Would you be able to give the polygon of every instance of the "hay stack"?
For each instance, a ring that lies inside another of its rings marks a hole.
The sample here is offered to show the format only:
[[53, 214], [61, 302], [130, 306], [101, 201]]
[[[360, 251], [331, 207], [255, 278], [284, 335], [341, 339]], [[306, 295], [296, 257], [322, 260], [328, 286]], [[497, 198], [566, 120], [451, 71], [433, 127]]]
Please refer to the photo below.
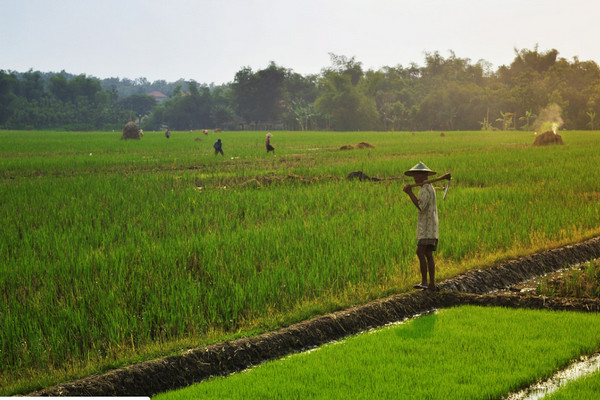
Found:
[[344, 145], [340, 147], [340, 150], [350, 150], [354, 149], [354, 146], [352, 145]]
[[122, 134], [121, 139], [140, 139], [140, 131], [138, 127], [133, 121], [129, 121], [125, 126]]
[[552, 131], [548, 131], [536, 136], [533, 145], [536, 146], [541, 146], [557, 144], [558, 145], [563, 145], [564, 143], [560, 135], [556, 134]]

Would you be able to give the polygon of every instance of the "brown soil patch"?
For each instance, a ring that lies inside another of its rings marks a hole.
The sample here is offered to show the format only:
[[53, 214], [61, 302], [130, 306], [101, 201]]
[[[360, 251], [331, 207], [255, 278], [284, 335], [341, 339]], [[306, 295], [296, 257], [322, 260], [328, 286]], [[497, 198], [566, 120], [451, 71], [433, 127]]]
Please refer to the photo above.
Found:
[[250, 187], [259, 188], [263, 186], [267, 186], [276, 183], [296, 182], [297, 183], [313, 183], [318, 182], [324, 180], [334, 180], [335, 178], [330, 175], [317, 176], [313, 177], [305, 177], [300, 175], [294, 174], [289, 174], [285, 176], [277, 176], [273, 175], [265, 176], [254, 178], [244, 181], [240, 183], [230, 182], [227, 186], [232, 186]]
[[362, 171], [354, 171], [350, 173], [345, 177], [349, 180], [355, 179], [359, 179], [361, 181], [381, 181], [382, 179], [374, 177], [371, 177], [366, 174]]
[[534, 146], [541, 146], [557, 144], [562, 146], [564, 143], [560, 135], [556, 134], [552, 131], [548, 131], [538, 135], [537, 135], [533, 143]]
[[369, 143], [365, 142], [361, 142], [356, 145], [357, 146], [351, 145], [344, 145], [340, 147], [340, 150], [344, 150], [361, 149], [371, 149], [375, 148], [375, 146]]
[[[242, 187], [259, 188], [273, 184], [291, 183], [310, 184], [334, 181], [338, 181], [343, 179], [329, 174], [316, 176], [307, 177], [295, 174], [289, 174], [284, 176], [274, 175], [270, 175], [255, 177], [248, 179], [247, 177], [243, 178], [238, 177], [230, 178], [220, 181], [217, 185], [208, 183], [198, 178], [195, 179], [195, 186], [206, 188], [223, 188], [224, 185], [228, 188]], [[358, 179], [361, 181], [370, 181], [374, 182], [387, 181], [399, 181], [405, 179], [401, 177], [388, 177], [382, 178], [369, 176], [362, 171], [352, 171], [346, 177], [347, 180]]]
[[267, 360], [274, 359], [372, 328], [408, 318], [434, 309], [468, 304], [486, 306], [520, 307], [542, 309], [600, 312], [600, 299], [569, 299], [527, 295], [523, 293], [503, 293], [483, 294], [509, 288], [533, 277], [562, 269], [566, 266], [600, 257], [600, 237], [581, 243], [552, 250], [506, 262], [494, 267], [465, 273], [440, 283], [440, 292], [420, 291], [397, 295], [295, 324], [278, 330], [257, 336], [230, 341], [188, 351], [181, 355], [145, 362], [40, 391], [32, 394], [47, 396], [150, 396], [157, 393], [187, 386], [215, 375], [223, 375], [242, 370]]

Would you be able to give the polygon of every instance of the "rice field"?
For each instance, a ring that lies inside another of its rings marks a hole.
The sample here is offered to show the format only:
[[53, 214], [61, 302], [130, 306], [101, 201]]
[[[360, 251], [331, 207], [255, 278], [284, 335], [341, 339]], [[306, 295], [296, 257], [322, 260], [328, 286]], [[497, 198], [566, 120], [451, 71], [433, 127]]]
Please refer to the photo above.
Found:
[[165, 393], [152, 397], [157, 400], [210, 399], [349, 399], [499, 399], [550, 376], [583, 354], [588, 354], [600, 349], [600, 315], [589, 314], [465, 306], [446, 309], [399, 324], [378, 329], [279, 360], [268, 362], [242, 372], [223, 377], [215, 377], [184, 389]]
[[[266, 155], [263, 132], [225, 132], [206, 136], [199, 132], [173, 132], [169, 140], [161, 132], [146, 132], [141, 141], [120, 141], [120, 132], [65, 133], [0, 131], [0, 210], [3, 226], [0, 235], [0, 325], [0, 391], [9, 395], [113, 367], [240, 335], [272, 329], [315, 315], [406, 290], [418, 281], [415, 251], [416, 210], [402, 190], [403, 172], [421, 160], [439, 173], [452, 172], [453, 179], [447, 199], [438, 198], [441, 237], [436, 257], [439, 279], [515, 256], [599, 235], [599, 191], [594, 165], [600, 165], [599, 132], [561, 132], [565, 146], [532, 147], [533, 134], [522, 132], [447, 132], [445, 138], [434, 132], [347, 132], [275, 132], [271, 141], [277, 151]], [[345, 175], [358, 169], [374, 177], [399, 179], [376, 182], [349, 181]], [[370, 142], [375, 149], [338, 151], [342, 145]], [[225, 156], [215, 156], [211, 145], [219, 137], [223, 140]]]
[[593, 374], [595, 375], [585, 377], [579, 380], [571, 382], [565, 385], [565, 387], [561, 388], [555, 392], [545, 397], [546, 400], [593, 400], [597, 398], [600, 391], [600, 373]]

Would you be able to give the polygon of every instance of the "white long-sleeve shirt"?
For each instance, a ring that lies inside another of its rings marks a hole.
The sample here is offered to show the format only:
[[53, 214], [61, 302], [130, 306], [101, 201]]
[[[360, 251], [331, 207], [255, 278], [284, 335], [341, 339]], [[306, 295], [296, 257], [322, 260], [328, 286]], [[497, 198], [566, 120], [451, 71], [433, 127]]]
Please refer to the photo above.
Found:
[[420, 188], [418, 196], [418, 202], [419, 208], [417, 228], [417, 240], [422, 239], [438, 239], [439, 235], [439, 226], [436, 195], [435, 190], [430, 184], [425, 184]]

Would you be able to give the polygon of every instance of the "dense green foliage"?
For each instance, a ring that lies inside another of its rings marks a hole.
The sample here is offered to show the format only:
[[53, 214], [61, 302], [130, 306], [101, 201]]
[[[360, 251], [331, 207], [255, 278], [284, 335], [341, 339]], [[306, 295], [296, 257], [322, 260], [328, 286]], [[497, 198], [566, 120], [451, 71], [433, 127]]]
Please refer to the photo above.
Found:
[[[147, 117], [142, 120], [142, 129], [158, 130], [165, 126], [181, 130], [213, 128], [232, 130], [280, 129], [295, 130], [332, 130], [345, 131], [368, 130], [388, 131], [407, 130], [550, 130], [541, 125], [549, 119], [566, 129], [593, 130], [599, 126], [596, 117], [600, 111], [600, 69], [594, 61], [567, 60], [559, 57], [557, 49], [541, 52], [537, 48], [518, 50], [512, 63], [493, 71], [483, 59], [474, 64], [468, 59], [458, 58], [452, 51], [447, 59], [437, 53], [426, 53], [424, 66], [384, 66], [377, 70], [364, 70], [361, 63], [353, 58], [331, 54], [331, 65], [323, 69], [320, 74], [304, 76], [271, 62], [266, 68], [256, 71], [248, 67], [241, 68], [229, 83], [218, 86], [179, 81], [169, 84], [163, 81], [149, 82], [142, 78], [133, 81], [114, 78], [99, 80], [82, 76], [71, 76], [63, 72], [53, 75], [30, 71], [23, 74], [0, 72], [0, 127], [18, 129], [28, 128], [109, 129], [121, 128], [128, 118]], [[157, 90], [171, 98], [156, 105], [146, 95]]]
[[158, 395], [155, 399], [189, 399], [208, 398], [231, 399], [438, 399], [495, 399], [547, 377], [581, 355], [591, 353], [600, 348], [600, 315], [469, 307], [465, 306], [441, 311], [403, 323], [352, 337], [340, 342], [323, 346], [313, 351], [293, 355], [281, 360], [266, 363], [244, 372], [224, 377], [217, 377], [182, 390]]
[[29, 72], [22, 74], [19, 79], [16, 73], [7, 73], [0, 70], [0, 126], [19, 129], [48, 128], [59, 128], [69, 130], [108, 129], [122, 129], [129, 113], [119, 105], [116, 94], [103, 90], [97, 79], [89, 78], [84, 75], [77, 76], [68, 81], [64, 75], [57, 74], [44, 81], [40, 72]]
[[[533, 134], [521, 132], [455, 132], [442, 137], [434, 133], [355, 132], [351, 133], [279, 132], [271, 138], [277, 152], [265, 154], [264, 133], [222, 132], [225, 157], [215, 156], [211, 145], [217, 137], [196, 132], [174, 132], [168, 141], [161, 132], [147, 132], [140, 141], [120, 141], [120, 133], [95, 132], [85, 133], [0, 131], [0, 210], [3, 228], [0, 232], [0, 325], [0, 351], [3, 385], [42, 371], [67, 370], [82, 363], [102, 367], [131, 354], [145, 354], [148, 347], [184, 341], [192, 347], [236, 332], [276, 327], [315, 314], [405, 290], [418, 280], [414, 244], [417, 211], [402, 191], [403, 172], [421, 160], [438, 172], [451, 172], [454, 178], [447, 201], [439, 201], [442, 240], [436, 255], [440, 279], [485, 263], [600, 234], [597, 178], [584, 166], [600, 164], [600, 135], [596, 132], [562, 132], [566, 146], [532, 147]], [[402, 178], [374, 183], [346, 180], [347, 173], [361, 169], [370, 176]], [[376, 145], [372, 150], [339, 151], [340, 146], [366, 141]]]

